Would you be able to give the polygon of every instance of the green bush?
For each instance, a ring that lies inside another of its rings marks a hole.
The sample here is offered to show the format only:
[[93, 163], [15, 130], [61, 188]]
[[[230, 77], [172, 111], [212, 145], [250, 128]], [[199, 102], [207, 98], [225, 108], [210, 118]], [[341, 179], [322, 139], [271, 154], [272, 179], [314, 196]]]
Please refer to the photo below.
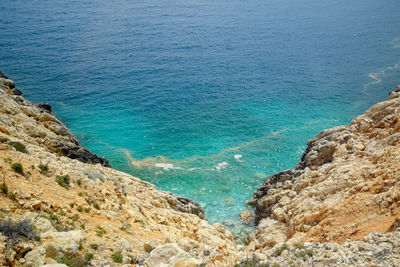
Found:
[[46, 176], [48, 175], [48, 171], [49, 169], [47, 164], [43, 165], [45, 164], [39, 164], [38, 167], [40, 170], [42, 175]]
[[98, 210], [100, 210], [100, 207], [98, 203], [94, 202], [93, 205], [93, 207], [97, 209]]
[[8, 193], [8, 186], [3, 182], [4, 183], [0, 184], [0, 191], [5, 195], [9, 194]]
[[23, 167], [21, 163], [13, 163], [11, 166], [11, 167], [15, 172], [20, 174], [23, 175]]
[[93, 243], [91, 245], [90, 243], [90, 247], [94, 250], [97, 250], [99, 246], [97, 243]]
[[98, 230], [96, 231], [97, 235], [97, 236], [102, 237], [106, 232], [106, 231], [103, 227], [99, 226], [97, 226]]
[[259, 263], [259, 260], [257, 258], [253, 257], [252, 259], [247, 259], [238, 264], [234, 265], [234, 267], [269, 267], [269, 264], [265, 263]]
[[49, 214], [49, 219], [53, 221], [58, 221], [58, 219], [57, 215], [56, 215], [52, 213]]
[[288, 250], [289, 248], [287, 244], [283, 244], [283, 245], [275, 250], [275, 256], [280, 256], [284, 250]]
[[56, 182], [61, 186], [67, 189], [67, 190], [69, 189], [70, 181], [70, 177], [67, 175], [63, 176], [65, 175], [56, 175]]
[[111, 256], [114, 262], [118, 263], [122, 263], [123, 257], [123, 256], [120, 252], [116, 252], [111, 255]]
[[27, 153], [25, 146], [21, 143], [19, 142], [10, 142], [7, 144], [13, 147], [18, 151], [23, 153]]
[[88, 266], [86, 259], [85, 260], [80, 256], [68, 257], [70, 256], [64, 255], [63, 256], [57, 257], [56, 260], [59, 263], [67, 265], [69, 267], [79, 267]]
[[[128, 256], [131, 260], [130, 259], [130, 264], [138, 264], [139, 262], [138, 258], [137, 258], [132, 255], [127, 255], [127, 258]], [[201, 265], [199, 266], [201, 267]]]
[[87, 253], [85, 257], [85, 259], [88, 263], [89, 262], [93, 259], [94, 256], [93, 253]]

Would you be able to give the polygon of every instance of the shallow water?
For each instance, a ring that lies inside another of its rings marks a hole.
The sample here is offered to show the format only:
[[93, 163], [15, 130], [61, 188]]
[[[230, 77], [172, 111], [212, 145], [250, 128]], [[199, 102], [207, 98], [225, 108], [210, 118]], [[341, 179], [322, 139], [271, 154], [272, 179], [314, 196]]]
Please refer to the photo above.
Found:
[[200, 202], [205, 208], [209, 222], [222, 222], [236, 219], [247, 201], [266, 176], [281, 170], [294, 167], [306, 146], [306, 141], [323, 129], [347, 123], [371, 105], [386, 98], [389, 91], [400, 81], [400, 4], [399, 0], [327, 1], [316, 0], [184, 1], [102, 1], [76, 1], [2, 0], [0, 4], [0, 68], [12, 78], [27, 98], [37, 102], [46, 101], [52, 104], [56, 114], [74, 133], [84, 146], [109, 160], [114, 167], [156, 184], [159, 188], [188, 196]]

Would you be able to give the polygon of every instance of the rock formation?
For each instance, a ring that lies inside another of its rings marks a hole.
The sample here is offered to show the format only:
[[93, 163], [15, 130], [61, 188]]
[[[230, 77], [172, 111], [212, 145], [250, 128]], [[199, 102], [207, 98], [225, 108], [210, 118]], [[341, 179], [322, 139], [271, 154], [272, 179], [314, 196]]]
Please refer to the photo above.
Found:
[[204, 218], [203, 208], [196, 202], [188, 198], [159, 190], [153, 185], [126, 174], [110, 168], [107, 160], [97, 156], [81, 146], [71, 132], [57, 119], [51, 113], [51, 106], [44, 104], [36, 105], [13, 93], [14, 83], [0, 72], [0, 174], [0, 221], [11, 219], [14, 224], [27, 219], [33, 225], [38, 239], [24, 240], [7, 250], [7, 245], [12, 238], [0, 235], [0, 266], [40, 266], [44, 264], [69, 263], [85, 263], [94, 266], [128, 264], [149, 265], [194, 266], [198, 264], [210, 262], [219, 266], [231, 266], [238, 259], [237, 250], [231, 234], [219, 224], [209, 225]]
[[[255, 207], [258, 225], [251, 237], [250, 245], [259, 253], [265, 253], [275, 246], [308, 242], [334, 242], [342, 244], [347, 240], [361, 240], [372, 232], [389, 232], [396, 228], [400, 214], [400, 160], [400, 86], [391, 93], [388, 100], [375, 105], [352, 121], [349, 125], [336, 127], [322, 132], [315, 138], [308, 142], [308, 146], [300, 161], [293, 170], [286, 170], [268, 177], [258, 189], [249, 203]], [[391, 245], [389, 251], [394, 251]], [[394, 246], [398, 249], [398, 243]]]
[[[80, 145], [71, 132], [52, 114], [51, 106], [45, 103], [35, 104], [23, 98], [13, 82], [0, 71], [0, 266], [114, 266], [123, 265], [150, 266], [264, 266], [263, 263], [302, 266], [340, 266], [347, 265], [364, 266], [370, 264], [388, 266], [400, 266], [400, 131], [400, 87], [390, 95], [388, 100], [375, 105], [348, 125], [336, 127], [322, 132], [310, 142], [301, 160], [293, 170], [286, 170], [268, 177], [249, 202], [255, 209], [257, 225], [246, 246], [234, 244], [231, 233], [220, 224], [211, 225], [205, 220], [203, 208], [196, 202], [188, 198], [159, 190], [153, 185], [130, 175], [112, 169], [106, 159], [97, 156]], [[242, 219], [251, 221], [251, 212], [241, 214]]]

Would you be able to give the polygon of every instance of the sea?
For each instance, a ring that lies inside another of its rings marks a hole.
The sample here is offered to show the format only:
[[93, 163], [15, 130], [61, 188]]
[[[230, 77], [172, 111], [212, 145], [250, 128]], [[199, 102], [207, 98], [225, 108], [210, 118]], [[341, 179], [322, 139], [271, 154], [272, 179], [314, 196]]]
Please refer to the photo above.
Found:
[[0, 69], [13, 79], [26, 98], [33, 101], [50, 103], [56, 116], [69, 128], [83, 145], [95, 153], [108, 159], [113, 167], [154, 184], [159, 188], [192, 198], [201, 204], [210, 223], [221, 223], [234, 229], [241, 211], [251, 208], [245, 203], [269, 175], [296, 166], [308, 142], [324, 129], [348, 123], [375, 103], [384, 100], [400, 81], [400, 0], [392, 0], [164, 0], [0, 0]]

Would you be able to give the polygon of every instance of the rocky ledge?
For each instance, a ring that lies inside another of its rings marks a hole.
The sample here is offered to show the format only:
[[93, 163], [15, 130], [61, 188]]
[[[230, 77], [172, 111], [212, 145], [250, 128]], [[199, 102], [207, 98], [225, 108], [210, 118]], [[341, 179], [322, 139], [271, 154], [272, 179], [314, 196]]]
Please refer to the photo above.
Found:
[[16, 94], [14, 82], [0, 72], [0, 266], [40, 266], [59, 263], [69, 266], [116, 266], [120, 265], [157, 266], [193, 266], [210, 263], [210, 266], [232, 266], [238, 258], [238, 251], [231, 234], [219, 224], [210, 225], [204, 218], [204, 209], [196, 202], [183, 196], [161, 191], [151, 184], [111, 168], [107, 160], [97, 156], [80, 145], [71, 132], [56, 118], [51, 114], [51, 107], [47, 104], [35, 104], [23, 98], [20, 92]]
[[[250, 203], [255, 209], [257, 228], [250, 235], [246, 246], [235, 244], [231, 233], [219, 224], [210, 225], [205, 219], [202, 207], [196, 202], [188, 198], [159, 190], [154, 186], [137, 178], [110, 168], [108, 161], [83, 148], [70, 131], [51, 114], [51, 106], [43, 103], [37, 105], [25, 99], [10, 79], [0, 71], [0, 266], [11, 266], [70, 266], [206, 266], [298, 266], [363, 266], [367, 265], [400, 266], [400, 164], [400, 87], [390, 95], [388, 100], [375, 105], [348, 125], [333, 128], [322, 132], [310, 142], [301, 160], [293, 170], [286, 170], [268, 177], [255, 193]], [[251, 213], [242, 213], [242, 219], [251, 220]]]
[[[322, 249], [330, 260], [323, 264], [344, 265], [351, 264], [363, 266], [375, 254], [374, 239], [364, 240], [369, 233], [381, 232], [386, 241], [384, 254], [393, 255], [399, 248], [398, 232], [391, 234], [383, 234], [397, 229], [400, 211], [400, 86], [390, 94], [388, 100], [375, 105], [352, 121], [349, 125], [336, 127], [322, 132], [315, 138], [308, 142], [308, 146], [300, 161], [293, 170], [286, 170], [268, 177], [255, 193], [249, 203], [255, 207], [257, 228], [251, 236], [249, 245], [261, 259], [284, 244], [288, 246], [298, 244], [315, 243], [318, 251]], [[329, 249], [323, 249], [325, 245], [316, 245], [326, 243], [342, 244], [334, 246], [340, 251], [352, 251], [353, 255], [359, 255], [360, 261], [347, 261], [352, 257], [348, 256], [335, 257]], [[381, 265], [388, 259], [376, 257], [376, 264]], [[363, 247], [363, 243], [371, 245], [368, 249]], [[395, 265], [400, 264], [397, 256]], [[390, 261], [386, 265], [395, 264]], [[365, 259], [364, 254], [369, 256]]]
[[[36, 145], [41, 145], [45, 147], [50, 151], [85, 163], [96, 164], [98, 163], [106, 167], [111, 167], [107, 159], [100, 157], [96, 155], [79, 144], [78, 140], [74, 136], [62, 123], [51, 114], [51, 105], [44, 103], [35, 104], [23, 98], [20, 90], [16, 89], [14, 82], [1, 72], [0, 75], [0, 88], [5, 94], [0, 95], [1, 108], [0, 127], [0, 132], [8, 136], [13, 133], [12, 137], [21, 139]], [[7, 101], [7, 97], [12, 97], [13, 101]], [[7, 138], [3, 134], [3, 138]]]

